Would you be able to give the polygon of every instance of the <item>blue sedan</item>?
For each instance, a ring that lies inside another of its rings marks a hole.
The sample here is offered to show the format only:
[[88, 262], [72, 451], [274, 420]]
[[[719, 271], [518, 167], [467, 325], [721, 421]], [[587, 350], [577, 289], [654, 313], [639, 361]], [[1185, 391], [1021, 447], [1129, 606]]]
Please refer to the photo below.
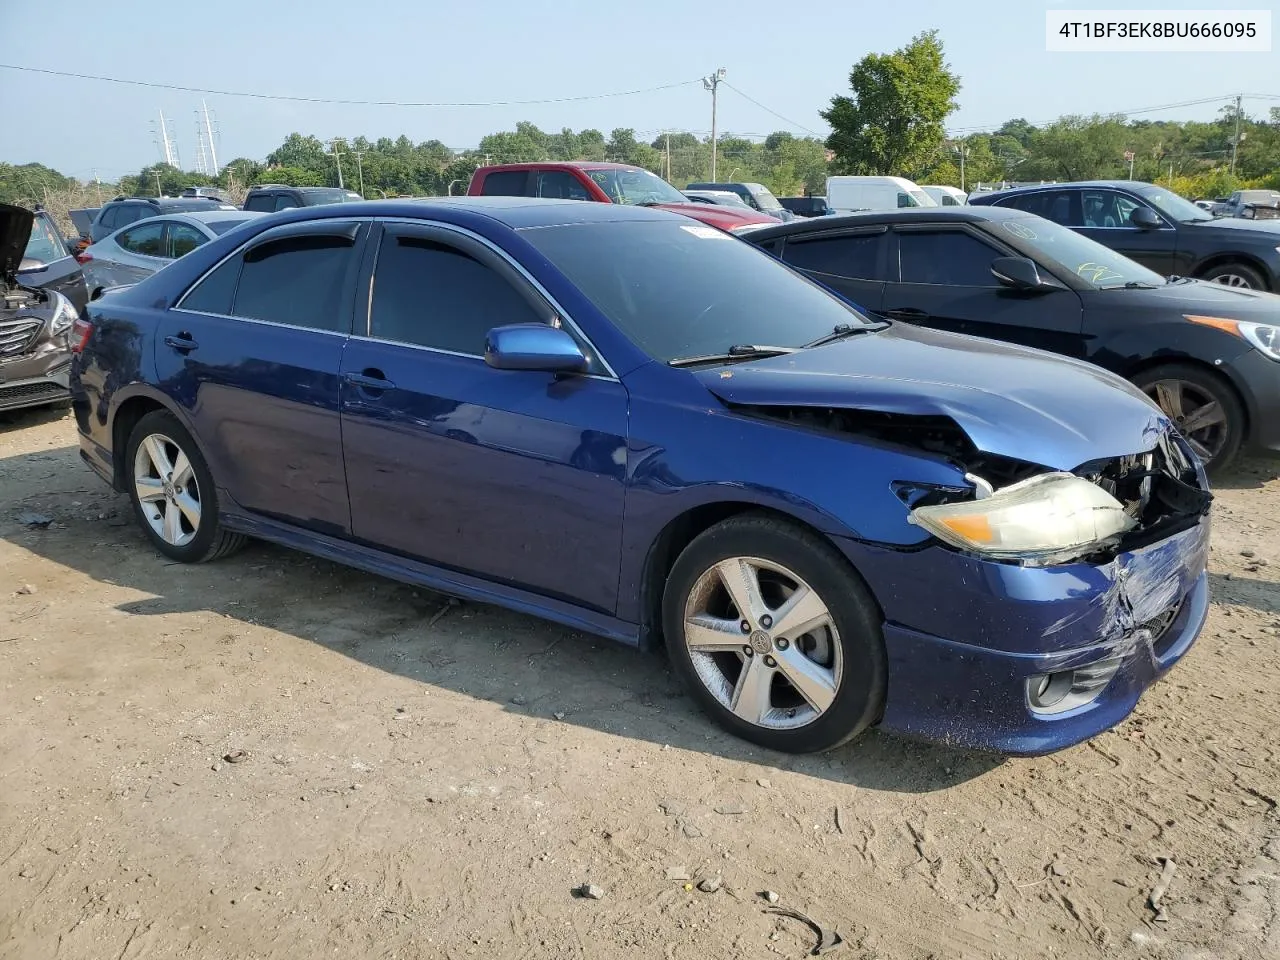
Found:
[[311, 207], [248, 223], [135, 285], [93, 303], [74, 329], [73, 400], [84, 462], [132, 499], [139, 524], [156, 549], [178, 562], [215, 560], [257, 537], [470, 600], [495, 603], [636, 645], [664, 642], [672, 663], [704, 710], [732, 732], [771, 749], [824, 751], [875, 725], [928, 739], [1021, 755], [1053, 751], [1108, 729], [1192, 646], [1206, 616], [1210, 493], [1200, 463], [1161, 412], [1129, 384], [1099, 369], [1021, 347], [873, 320], [758, 249], [688, 218], [650, 209], [512, 197]]

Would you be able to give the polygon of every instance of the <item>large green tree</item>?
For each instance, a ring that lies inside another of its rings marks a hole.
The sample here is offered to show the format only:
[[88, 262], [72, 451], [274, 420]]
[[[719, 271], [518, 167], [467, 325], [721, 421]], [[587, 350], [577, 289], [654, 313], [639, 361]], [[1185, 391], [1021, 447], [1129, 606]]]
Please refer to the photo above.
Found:
[[835, 153], [837, 169], [845, 173], [875, 175], [914, 175], [932, 163], [944, 138], [946, 118], [956, 109], [960, 79], [948, 69], [938, 31], [925, 31], [902, 48], [889, 54], [869, 54], [854, 66], [849, 77], [851, 95], [833, 97], [830, 108], [820, 114], [833, 128], [826, 145]]

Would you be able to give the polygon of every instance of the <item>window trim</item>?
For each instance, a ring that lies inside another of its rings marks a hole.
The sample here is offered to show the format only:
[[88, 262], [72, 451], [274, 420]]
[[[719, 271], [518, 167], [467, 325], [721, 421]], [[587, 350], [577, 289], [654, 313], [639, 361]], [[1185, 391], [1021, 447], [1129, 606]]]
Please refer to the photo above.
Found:
[[[603, 372], [577, 374], [583, 378], [622, 382], [613, 367], [580, 326], [535, 277], [504, 250], [488, 239], [464, 227], [435, 220], [388, 217], [374, 219], [383, 229], [378, 239], [378, 253], [389, 232], [386, 227], [404, 227], [417, 228], [427, 234], [437, 231], [467, 240], [485, 249], [491, 257], [497, 257], [508, 269], [499, 273], [516, 274], [515, 283], [523, 282], [586, 348], [589, 353], [599, 359]], [[356, 326], [360, 326], [360, 299], [362, 295], [367, 297], [364, 307], [364, 333], [352, 333], [353, 338], [371, 342], [392, 344], [403, 347], [444, 355], [484, 361], [484, 355], [463, 353], [417, 344], [374, 337], [370, 334], [373, 290], [372, 278], [376, 277], [377, 256], [376, 252], [366, 274], [362, 274], [357, 291]]]

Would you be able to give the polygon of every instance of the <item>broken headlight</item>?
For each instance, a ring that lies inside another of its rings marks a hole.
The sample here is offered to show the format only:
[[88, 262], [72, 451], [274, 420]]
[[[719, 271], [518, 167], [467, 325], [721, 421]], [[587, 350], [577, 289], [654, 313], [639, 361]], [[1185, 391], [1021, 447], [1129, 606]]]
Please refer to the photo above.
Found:
[[59, 335], [69, 329], [74, 321], [78, 318], [78, 314], [73, 304], [62, 294], [55, 292], [51, 292], [51, 297], [54, 307], [50, 325], [50, 334]]
[[1120, 502], [1096, 484], [1069, 473], [1055, 472], [1030, 478], [995, 491], [979, 487], [977, 500], [916, 507], [908, 519], [954, 547], [995, 558], [1049, 561], [1070, 559], [1092, 552], [1137, 525]]

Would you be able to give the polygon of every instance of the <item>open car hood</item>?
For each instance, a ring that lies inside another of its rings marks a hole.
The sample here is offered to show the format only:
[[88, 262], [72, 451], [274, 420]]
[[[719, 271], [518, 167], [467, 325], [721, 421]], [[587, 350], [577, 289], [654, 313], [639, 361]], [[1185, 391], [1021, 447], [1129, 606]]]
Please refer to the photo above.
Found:
[[955, 422], [979, 451], [1067, 471], [1091, 461], [1139, 453], [1154, 448], [1170, 421], [1134, 386], [1100, 368], [1023, 347], [898, 324], [886, 329], [857, 335], [830, 345], [772, 358], [699, 370], [695, 374], [712, 394], [729, 405], [768, 409], [782, 407], [831, 408], [913, 416], [947, 417]]
[[6, 284], [15, 282], [26, 247], [30, 240], [34, 216], [30, 210], [10, 204], [0, 204], [0, 276]]

